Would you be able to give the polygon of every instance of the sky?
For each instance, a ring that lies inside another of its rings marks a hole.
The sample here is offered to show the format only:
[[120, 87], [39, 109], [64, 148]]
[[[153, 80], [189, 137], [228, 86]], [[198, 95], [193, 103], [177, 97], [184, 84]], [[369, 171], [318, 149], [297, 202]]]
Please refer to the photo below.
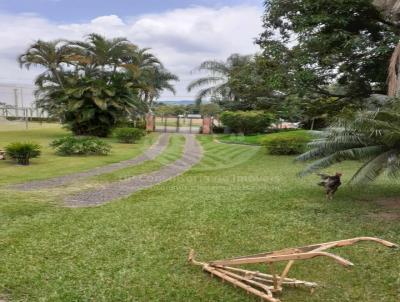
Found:
[[189, 94], [186, 90], [187, 84], [200, 75], [193, 71], [202, 61], [211, 59], [224, 60], [232, 53], [251, 54], [259, 50], [254, 41], [262, 31], [263, 0], [257, 0], [100, 0], [0, 0], [0, 87], [6, 83], [33, 85], [33, 80], [40, 70], [32, 67], [29, 71], [20, 69], [16, 61], [17, 56], [26, 50], [31, 43], [38, 39], [48, 40], [60, 38], [71, 39], [81, 39], [89, 33], [94, 32], [110, 37], [122, 36], [141, 47], [150, 47], [152, 52], [157, 55], [168, 69], [179, 76], [180, 81], [176, 84], [177, 92], [175, 96], [169, 93], [162, 94], [161, 100], [183, 100], [192, 99], [195, 92]]

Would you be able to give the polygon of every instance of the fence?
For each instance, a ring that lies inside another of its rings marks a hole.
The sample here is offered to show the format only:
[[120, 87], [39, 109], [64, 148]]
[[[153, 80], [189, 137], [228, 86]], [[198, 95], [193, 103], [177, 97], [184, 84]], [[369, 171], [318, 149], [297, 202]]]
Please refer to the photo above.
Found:
[[34, 104], [35, 100], [34, 93], [35, 87], [31, 85], [15, 84], [8, 84], [0, 83], [0, 116], [4, 122], [4, 120], [28, 120], [28, 121], [44, 119], [48, 118], [48, 114], [37, 108], [36, 108]]
[[33, 120], [44, 119], [48, 118], [48, 114], [45, 112], [41, 110], [36, 108], [22, 107], [18, 107], [6, 105], [4, 106], [0, 106], [0, 116], [7, 119], [8, 120], [16, 120], [20, 119], [23, 120], [27, 119], [28, 120]]

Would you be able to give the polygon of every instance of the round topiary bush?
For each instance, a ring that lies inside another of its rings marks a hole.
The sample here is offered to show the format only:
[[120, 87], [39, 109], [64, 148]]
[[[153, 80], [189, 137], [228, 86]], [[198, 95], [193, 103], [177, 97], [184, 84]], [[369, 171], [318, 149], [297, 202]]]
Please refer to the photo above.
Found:
[[29, 165], [30, 163], [30, 159], [33, 158], [39, 157], [41, 153], [40, 148], [42, 147], [38, 144], [29, 142], [16, 142], [10, 144], [5, 147], [5, 149], [7, 156], [15, 160], [18, 164], [23, 165]]
[[108, 155], [111, 151], [111, 145], [104, 141], [96, 137], [78, 136], [66, 136], [55, 140], [51, 142], [50, 146], [53, 147], [58, 155]]
[[131, 144], [134, 143], [145, 135], [145, 132], [141, 129], [124, 127], [126, 128], [119, 128], [115, 129], [114, 134], [118, 141], [122, 143], [127, 143]]

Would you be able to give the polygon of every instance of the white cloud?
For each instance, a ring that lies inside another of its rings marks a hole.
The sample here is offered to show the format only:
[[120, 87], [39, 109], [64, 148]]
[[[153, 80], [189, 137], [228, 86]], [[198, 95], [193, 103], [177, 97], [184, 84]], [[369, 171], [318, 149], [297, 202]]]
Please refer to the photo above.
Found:
[[[220, 8], [194, 7], [173, 10], [158, 14], [150, 14], [138, 16], [123, 20], [116, 15], [100, 16], [86, 23], [64, 24], [57, 24], [33, 14], [14, 15], [0, 14], [0, 41], [3, 41], [0, 45], [0, 82], [32, 83], [34, 77], [40, 70], [27, 71], [20, 70], [16, 61], [16, 57], [25, 50], [30, 43], [39, 38], [44, 40], [60, 38], [73, 39], [80, 39], [88, 33], [95, 32], [111, 37], [122, 36], [127, 38], [141, 47], [150, 47], [155, 54], [162, 60], [167, 68], [178, 75], [181, 80], [177, 85], [177, 99], [187, 98], [186, 85], [197, 75], [192, 75], [191, 71], [201, 62], [207, 59], [218, 59], [223, 60], [232, 53], [240, 53], [247, 54], [256, 52], [257, 48], [254, 44], [254, 40], [262, 30], [261, 23], [261, 16], [262, 12], [259, 7], [251, 6], [233, 6]], [[168, 94], [163, 98], [171, 98]]]

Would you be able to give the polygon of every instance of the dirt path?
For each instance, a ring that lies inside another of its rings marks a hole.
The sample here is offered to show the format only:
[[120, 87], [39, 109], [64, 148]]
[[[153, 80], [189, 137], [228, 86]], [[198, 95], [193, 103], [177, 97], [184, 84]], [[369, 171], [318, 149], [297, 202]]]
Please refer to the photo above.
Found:
[[143, 154], [135, 158], [99, 167], [86, 171], [66, 175], [45, 180], [32, 181], [26, 183], [18, 184], [10, 186], [10, 188], [25, 191], [43, 189], [66, 185], [71, 183], [75, 181], [100, 175], [105, 173], [109, 173], [114, 171], [128, 167], [137, 165], [145, 161], [153, 159], [159, 155], [164, 151], [168, 144], [169, 140], [169, 134], [162, 134], [154, 144]]
[[150, 187], [177, 176], [188, 170], [194, 165], [200, 161], [202, 157], [202, 150], [201, 146], [194, 136], [196, 135], [188, 134], [184, 136], [186, 140], [182, 157], [173, 163], [165, 166], [159, 170], [154, 172], [134, 177], [118, 182], [116, 182], [94, 190], [85, 191], [74, 195], [68, 196], [65, 200], [65, 204], [70, 207], [84, 207], [100, 205], [113, 200], [128, 196], [137, 191]]

